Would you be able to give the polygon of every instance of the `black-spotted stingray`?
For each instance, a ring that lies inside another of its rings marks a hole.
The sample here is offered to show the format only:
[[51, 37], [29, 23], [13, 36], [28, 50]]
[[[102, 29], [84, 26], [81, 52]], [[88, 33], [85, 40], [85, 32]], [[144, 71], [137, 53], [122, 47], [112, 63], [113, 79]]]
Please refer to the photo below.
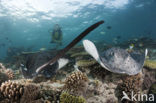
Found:
[[96, 47], [93, 42], [92, 42], [88, 40], [84, 40], [83, 43], [85, 49], [99, 64], [103, 67], [109, 71], [116, 73], [124, 73], [130, 75], [134, 75], [140, 73], [142, 69], [144, 64], [145, 58], [145, 57], [147, 54], [147, 50], [146, 48], [145, 53], [141, 53], [136, 51], [130, 52], [126, 51], [125, 49], [117, 48], [114, 47], [100, 53], [98, 51], [96, 48]]

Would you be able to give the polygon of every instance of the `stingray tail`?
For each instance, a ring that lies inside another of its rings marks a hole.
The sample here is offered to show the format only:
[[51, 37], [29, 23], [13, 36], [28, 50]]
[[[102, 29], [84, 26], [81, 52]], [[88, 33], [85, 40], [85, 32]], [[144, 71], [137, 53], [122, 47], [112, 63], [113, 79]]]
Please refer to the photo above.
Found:
[[70, 43], [63, 49], [59, 52], [56, 54], [56, 56], [46, 63], [37, 68], [36, 71], [37, 74], [40, 72], [49, 65], [52, 65], [54, 63], [60, 58], [65, 55], [66, 52], [68, 51], [80, 41], [87, 35], [92, 31], [102, 24], [104, 23], [103, 19], [102, 21], [100, 21], [92, 25], [85, 30], [78, 36]]
[[87, 52], [98, 62], [101, 66], [108, 70], [109, 70], [103, 63], [101, 60], [100, 56], [96, 47], [93, 42], [92, 42], [88, 40], [83, 40], [83, 45], [86, 51]]

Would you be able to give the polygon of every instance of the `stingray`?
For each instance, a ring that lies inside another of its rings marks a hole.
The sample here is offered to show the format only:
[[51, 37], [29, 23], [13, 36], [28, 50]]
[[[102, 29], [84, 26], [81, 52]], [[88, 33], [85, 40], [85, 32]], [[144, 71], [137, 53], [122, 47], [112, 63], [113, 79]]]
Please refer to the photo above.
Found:
[[68, 60], [64, 58], [62, 58], [65, 54], [68, 51], [81, 40], [88, 34], [100, 25], [104, 23], [104, 21], [100, 21], [92, 25], [85, 30], [77, 37], [63, 49], [59, 51], [53, 50], [49, 53], [44, 52], [40, 52], [36, 54], [29, 55], [27, 58], [26, 63], [25, 65], [22, 65], [22, 72], [25, 78], [31, 78], [36, 76], [40, 74], [48, 78], [50, 78], [54, 76], [56, 72], [67, 64], [69, 60]]
[[[36, 68], [37, 68], [46, 62], [47, 62], [53, 58], [55, 56], [58, 51], [56, 50], [53, 50], [49, 51], [43, 51], [25, 54], [26, 56], [26, 62], [24, 67], [24, 65], [20, 65], [22, 66], [22, 72], [25, 78], [34, 78], [32, 77], [36, 76]], [[52, 65], [51, 66], [47, 66], [40, 74], [44, 75], [46, 78], [50, 78], [51, 76], [55, 75], [55, 71], [59, 68], [60, 69], [65, 65], [67, 64], [69, 60], [64, 58], [60, 58], [59, 60]]]
[[83, 43], [85, 50], [98, 62], [101, 66], [109, 71], [116, 73], [118, 73], [132, 75], [139, 74], [137, 73], [141, 72], [144, 64], [145, 58], [147, 54], [147, 50], [146, 48], [145, 53], [141, 53], [137, 51], [129, 52], [124, 49], [116, 47], [111, 47], [113, 48], [108, 49], [105, 51], [99, 53], [96, 47], [93, 42], [92, 42], [88, 40], [84, 40]]

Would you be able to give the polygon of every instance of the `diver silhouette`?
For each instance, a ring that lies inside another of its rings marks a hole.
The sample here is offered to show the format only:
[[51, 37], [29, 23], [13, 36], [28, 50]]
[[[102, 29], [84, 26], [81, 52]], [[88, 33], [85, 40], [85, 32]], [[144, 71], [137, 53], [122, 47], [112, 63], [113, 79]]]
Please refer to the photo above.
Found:
[[51, 34], [51, 42], [49, 43], [55, 43], [56, 44], [56, 48], [57, 48], [62, 45], [63, 34], [62, 33], [61, 27], [57, 24], [55, 24], [53, 29], [51, 32], [49, 29], [49, 31]]

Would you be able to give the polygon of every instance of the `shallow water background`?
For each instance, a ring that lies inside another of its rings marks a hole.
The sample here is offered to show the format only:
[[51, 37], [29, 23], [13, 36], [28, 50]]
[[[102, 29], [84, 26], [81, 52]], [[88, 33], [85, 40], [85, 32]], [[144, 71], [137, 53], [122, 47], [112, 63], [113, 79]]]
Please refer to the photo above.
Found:
[[[21, 47], [28, 48], [32, 47], [33, 50], [36, 51], [42, 48], [50, 49], [55, 47], [55, 45], [50, 43], [51, 36], [48, 30], [53, 28], [53, 24], [58, 24], [62, 27], [63, 35], [63, 44], [61, 48], [65, 47], [69, 43], [84, 30], [89, 26], [94, 23], [100, 20], [104, 20], [106, 22], [88, 35], [85, 39], [89, 39], [95, 42], [100, 42], [105, 43], [105, 42], [113, 44], [113, 40], [119, 37], [121, 38], [117, 40], [117, 44], [130, 39], [132, 38], [147, 37], [156, 40], [156, 28], [155, 30], [156, 24], [156, 0], [0, 0], [0, 60], [7, 56], [8, 48], [13, 47], [17, 47], [17, 48]], [[111, 25], [111, 29], [106, 28]]]

